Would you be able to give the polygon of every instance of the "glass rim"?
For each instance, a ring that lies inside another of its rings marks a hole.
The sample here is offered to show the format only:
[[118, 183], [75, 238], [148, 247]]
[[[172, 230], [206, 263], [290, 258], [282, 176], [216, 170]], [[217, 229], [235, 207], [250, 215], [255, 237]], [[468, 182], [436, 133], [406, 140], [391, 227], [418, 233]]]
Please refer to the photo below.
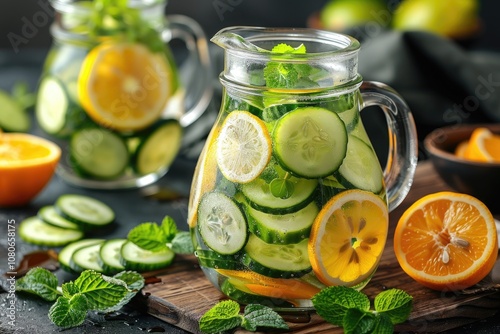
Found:
[[[342, 33], [311, 28], [271, 27], [237, 26], [231, 26], [219, 30], [210, 40], [229, 52], [242, 52], [251, 57], [262, 58], [271, 57], [271, 53], [256, 49], [254, 50], [233, 44], [226, 43], [223, 37], [232, 34], [243, 37], [243, 39], [255, 46], [259, 42], [268, 42], [273, 41], [288, 42], [311, 42], [331, 46], [331, 50], [322, 51], [316, 52], [307, 50], [305, 54], [293, 54], [293, 58], [286, 57], [291, 61], [316, 58], [349, 57], [357, 54], [360, 49], [361, 45], [359, 41], [353, 37]], [[272, 53], [273, 58], [280, 55], [291, 55], [288, 53]]]

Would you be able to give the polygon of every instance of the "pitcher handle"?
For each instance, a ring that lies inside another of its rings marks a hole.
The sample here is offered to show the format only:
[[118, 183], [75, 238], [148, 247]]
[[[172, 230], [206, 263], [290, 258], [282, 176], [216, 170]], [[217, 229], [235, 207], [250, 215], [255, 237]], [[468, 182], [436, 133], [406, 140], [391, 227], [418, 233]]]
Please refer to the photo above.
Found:
[[365, 81], [360, 88], [363, 103], [361, 109], [370, 106], [379, 106], [383, 111], [386, 117], [388, 128], [389, 145], [387, 163], [384, 170], [384, 178], [386, 186], [389, 207], [389, 211], [394, 210], [404, 199], [408, 193], [412, 184], [415, 171], [418, 160], [418, 141], [414, 119], [408, 106], [401, 96], [392, 88], [382, 83], [369, 81]]
[[167, 43], [175, 39], [183, 40], [188, 51], [188, 56], [179, 69], [180, 77], [188, 82], [183, 84], [184, 87], [189, 87], [189, 93], [184, 98], [185, 107], [186, 111], [180, 116], [180, 124], [185, 127], [191, 124], [199, 118], [206, 110], [212, 98], [213, 92], [210, 55], [207, 39], [203, 30], [199, 24], [194, 20], [184, 15], [166, 15], [168, 26], [163, 33], [163, 39]]

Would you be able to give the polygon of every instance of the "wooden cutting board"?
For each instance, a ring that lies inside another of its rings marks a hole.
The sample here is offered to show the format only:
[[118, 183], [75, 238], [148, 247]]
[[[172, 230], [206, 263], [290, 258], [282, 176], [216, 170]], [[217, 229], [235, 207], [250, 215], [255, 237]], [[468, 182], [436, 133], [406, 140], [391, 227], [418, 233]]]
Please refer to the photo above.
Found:
[[[378, 270], [364, 291], [372, 301], [374, 296], [385, 289], [392, 288], [402, 289], [414, 297], [413, 310], [408, 321], [395, 327], [398, 332], [438, 332], [454, 328], [492, 316], [500, 309], [500, 285], [493, 281], [500, 282], [495, 273], [500, 270], [500, 262], [496, 266], [491, 275], [478, 285], [466, 291], [442, 293], [425, 288], [413, 280], [401, 270], [393, 252], [392, 237], [395, 226], [403, 211], [417, 199], [427, 194], [449, 189], [437, 175], [430, 163], [424, 162], [418, 166], [413, 186], [405, 201], [390, 214], [390, 224], [389, 237]], [[153, 273], [149, 284], [143, 289], [144, 301], [148, 313], [160, 319], [192, 333], [200, 333], [198, 326], [198, 319], [218, 301], [226, 298], [210, 284], [199, 267], [195, 258], [190, 256], [176, 258], [174, 265], [162, 272]], [[343, 333], [342, 329], [326, 323], [313, 312], [309, 313], [283, 314], [293, 334], [316, 333]], [[249, 332], [241, 330], [240, 334]]]

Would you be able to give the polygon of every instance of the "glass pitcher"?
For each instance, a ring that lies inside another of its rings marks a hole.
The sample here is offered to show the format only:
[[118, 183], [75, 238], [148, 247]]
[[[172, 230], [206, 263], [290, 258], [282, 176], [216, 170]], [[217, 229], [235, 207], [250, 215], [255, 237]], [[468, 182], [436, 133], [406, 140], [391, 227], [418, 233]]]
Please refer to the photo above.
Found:
[[[414, 122], [408, 106], [395, 91], [381, 83], [363, 82], [357, 70], [358, 41], [346, 35], [317, 30], [240, 27], [231, 27], [219, 31], [211, 40], [225, 50], [224, 70], [219, 76], [224, 88], [220, 112], [198, 161], [191, 189], [188, 221], [198, 260], [207, 278], [225, 295], [242, 303], [259, 303], [279, 309], [307, 309], [312, 307], [311, 297], [326, 286], [342, 285], [361, 289], [366, 285], [376, 270], [386, 242], [388, 227], [388, 213], [402, 201], [409, 191], [417, 162], [417, 138]], [[360, 117], [360, 110], [371, 105], [379, 105], [386, 115], [389, 132], [389, 154], [386, 167], [382, 169]]]
[[[63, 148], [63, 154], [57, 172], [65, 181], [84, 187], [110, 189], [146, 186], [165, 174], [179, 151], [184, 127], [196, 121], [209, 104], [212, 94], [210, 67], [207, 41], [200, 26], [190, 18], [179, 15], [164, 15], [166, 0], [132, 0], [126, 1], [90, 0], [50, 0], [57, 14], [51, 29], [53, 44], [47, 56], [39, 85], [36, 107], [36, 118], [40, 128]], [[173, 39], [182, 40], [187, 50], [182, 67], [178, 67], [170, 47]]]

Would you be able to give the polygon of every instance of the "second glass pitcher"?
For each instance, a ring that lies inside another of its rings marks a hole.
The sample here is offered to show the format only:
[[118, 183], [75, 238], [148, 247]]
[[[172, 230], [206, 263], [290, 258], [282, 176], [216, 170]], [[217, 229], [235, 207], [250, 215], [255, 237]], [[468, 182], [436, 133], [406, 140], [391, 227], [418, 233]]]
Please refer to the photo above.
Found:
[[[39, 86], [36, 108], [36, 117], [40, 128], [62, 147], [63, 155], [57, 171], [66, 181], [83, 187], [112, 189], [144, 186], [153, 182], [166, 173], [180, 148], [184, 127], [197, 120], [209, 104], [212, 93], [210, 63], [207, 41], [200, 26], [190, 18], [179, 15], [164, 15], [166, 0], [131, 0], [127, 1], [89, 0], [50, 0], [56, 12], [55, 20], [51, 28], [54, 43], [47, 56]], [[182, 65], [190, 71], [189, 78], [183, 78], [169, 43], [174, 39], [184, 40], [187, 51], [187, 59]]]
[[[398, 94], [384, 84], [362, 81], [357, 69], [358, 42], [349, 36], [317, 30], [240, 27], [223, 29], [211, 40], [225, 50], [224, 69], [220, 76], [224, 90], [220, 112], [199, 159], [192, 184], [188, 221], [199, 262], [208, 279], [227, 296], [245, 304], [258, 303], [285, 309], [312, 308], [311, 297], [326, 286], [342, 285], [362, 289], [375, 272], [384, 249], [387, 237], [390, 211], [400, 203], [409, 191], [417, 161], [417, 140], [415, 127], [410, 110]], [[389, 130], [389, 154], [386, 168], [382, 169], [360, 117], [360, 110], [369, 105], [378, 105], [384, 110]]]

